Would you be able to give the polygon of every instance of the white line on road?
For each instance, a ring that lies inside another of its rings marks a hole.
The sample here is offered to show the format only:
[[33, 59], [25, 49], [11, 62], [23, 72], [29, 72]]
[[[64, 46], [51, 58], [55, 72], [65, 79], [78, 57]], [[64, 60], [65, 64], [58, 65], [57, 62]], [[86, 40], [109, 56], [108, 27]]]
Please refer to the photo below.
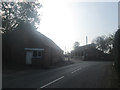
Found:
[[77, 71], [81, 69], [82, 68], [79, 68], [77, 69], [70, 73], [72, 73], [72, 74]]
[[54, 80], [55, 81], [50, 82], [47, 84], [42, 86], [38, 89], [36, 90], [38, 90], [47, 86], [63, 78], [65, 77], [63, 76], [59, 78]]

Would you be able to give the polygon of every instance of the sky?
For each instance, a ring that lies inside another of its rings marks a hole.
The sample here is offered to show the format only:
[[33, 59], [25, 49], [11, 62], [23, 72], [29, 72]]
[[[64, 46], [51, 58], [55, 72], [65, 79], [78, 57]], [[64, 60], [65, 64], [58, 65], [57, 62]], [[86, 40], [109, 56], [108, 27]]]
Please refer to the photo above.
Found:
[[88, 39], [88, 43], [89, 45], [92, 41], [94, 39], [98, 36], [104, 35], [108, 35], [113, 33], [117, 30], [118, 26], [118, 2], [82, 2], [76, 1], [76, 2], [69, 0], [45, 0], [41, 3], [43, 6], [39, 11], [41, 15], [40, 18], [40, 24], [38, 28], [38, 31], [54, 41], [61, 49], [65, 51], [69, 51], [73, 50], [73, 45], [75, 41], [77, 41], [81, 44], [79, 45], [82, 46], [86, 44], [86, 42], [85, 40], [87, 35]]

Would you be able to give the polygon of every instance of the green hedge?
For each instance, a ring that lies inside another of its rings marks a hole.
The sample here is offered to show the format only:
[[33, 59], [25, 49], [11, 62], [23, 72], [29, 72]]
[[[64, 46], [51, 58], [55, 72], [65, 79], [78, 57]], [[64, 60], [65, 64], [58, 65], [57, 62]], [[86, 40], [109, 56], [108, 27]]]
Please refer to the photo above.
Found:
[[114, 41], [114, 54], [115, 62], [115, 66], [117, 69], [120, 76], [120, 30], [119, 28], [115, 34]]

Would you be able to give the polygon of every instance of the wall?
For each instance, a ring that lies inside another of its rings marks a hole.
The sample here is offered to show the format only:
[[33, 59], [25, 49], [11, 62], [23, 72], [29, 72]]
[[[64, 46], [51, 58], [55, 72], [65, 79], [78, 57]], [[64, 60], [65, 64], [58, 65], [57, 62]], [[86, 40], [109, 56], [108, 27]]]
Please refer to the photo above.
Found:
[[[32, 32], [31, 30], [31, 32], [28, 30], [16, 30], [18, 31], [13, 31], [13, 32], [9, 34], [8, 42], [9, 41], [8, 43], [7, 41], [7, 47], [4, 47], [4, 52], [6, 48], [7, 48], [9, 52], [8, 51], [9, 55], [8, 53], [7, 56], [9, 56], [7, 61], [9, 61], [12, 63], [10, 64], [19, 65], [26, 65], [26, 50], [25, 52], [24, 48], [43, 48], [45, 49], [43, 61], [42, 59], [40, 63], [42, 63], [41, 65], [44, 67], [48, 67], [54, 63], [55, 63], [60, 60], [59, 57], [60, 59], [62, 55], [63, 55], [61, 50], [58, 50], [53, 47], [54, 48], [48, 47], [50, 45], [45, 45], [45, 42], [42, 42], [45, 40], [40, 40], [45, 37], [39, 37], [39, 34], [36, 35], [33, 30]], [[38, 58], [35, 63], [34, 61], [34, 65], [36, 62], [36, 65], [38, 61], [39, 63]], [[6, 56], [6, 52], [4, 53], [4, 57]], [[34, 60], [36, 59], [31, 59]]]

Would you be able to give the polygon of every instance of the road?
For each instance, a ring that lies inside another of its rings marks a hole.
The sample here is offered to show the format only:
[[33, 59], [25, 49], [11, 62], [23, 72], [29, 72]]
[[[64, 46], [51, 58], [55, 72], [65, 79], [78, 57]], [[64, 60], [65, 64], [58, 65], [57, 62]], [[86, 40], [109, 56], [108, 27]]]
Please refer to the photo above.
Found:
[[76, 64], [72, 64], [67, 66], [60, 67], [55, 69], [46, 70], [41, 72], [40, 70], [36, 70], [29, 72], [24, 73], [17, 76], [13, 75], [9, 77], [4, 77], [2, 83], [3, 88], [36, 88], [34, 89], [38, 90], [42, 88], [104, 88], [107, 83], [107, 78], [109, 74], [108, 72], [110, 68], [109, 67], [111, 66], [112, 62], [100, 62], [86, 61], [82, 61]]

